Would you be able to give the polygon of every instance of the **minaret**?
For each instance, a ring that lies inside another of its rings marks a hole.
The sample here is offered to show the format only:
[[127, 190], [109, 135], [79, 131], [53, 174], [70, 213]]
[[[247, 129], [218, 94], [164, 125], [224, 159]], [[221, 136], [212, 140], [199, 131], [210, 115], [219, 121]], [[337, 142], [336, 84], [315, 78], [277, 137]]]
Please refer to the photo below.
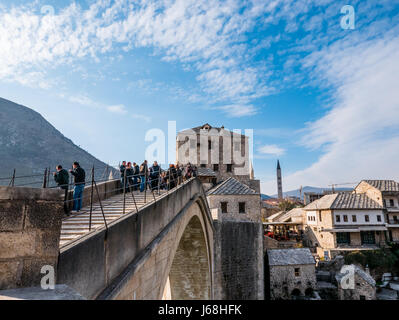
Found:
[[278, 199], [282, 199], [283, 198], [282, 183], [281, 169], [280, 164], [278, 159], [277, 166], [277, 179], [278, 195]]

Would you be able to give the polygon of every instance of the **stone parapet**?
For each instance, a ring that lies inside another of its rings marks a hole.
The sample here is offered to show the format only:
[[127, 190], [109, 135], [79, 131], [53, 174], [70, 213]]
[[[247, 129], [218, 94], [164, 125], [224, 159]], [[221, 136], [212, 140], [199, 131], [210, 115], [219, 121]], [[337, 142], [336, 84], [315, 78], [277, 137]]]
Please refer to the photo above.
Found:
[[46, 265], [53, 266], [56, 271], [61, 224], [63, 213], [63, 191], [54, 189], [45, 189], [0, 187], [0, 289], [6, 289], [24, 287], [40, 286], [40, 280], [45, 275], [41, 273], [41, 268]]

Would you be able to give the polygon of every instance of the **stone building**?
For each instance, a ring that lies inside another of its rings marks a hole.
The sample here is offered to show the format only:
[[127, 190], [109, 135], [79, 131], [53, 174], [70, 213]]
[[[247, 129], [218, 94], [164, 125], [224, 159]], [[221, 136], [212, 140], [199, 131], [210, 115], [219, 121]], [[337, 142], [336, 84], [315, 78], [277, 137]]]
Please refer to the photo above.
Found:
[[201, 181], [205, 191], [207, 191], [215, 186], [217, 182], [217, 176], [215, 172], [212, 169], [208, 168], [203, 168], [199, 167], [201, 168], [197, 168], [197, 176], [200, 180]]
[[260, 181], [254, 179], [254, 174], [250, 157], [250, 137], [237, 132], [226, 130], [223, 126], [219, 128], [205, 124], [201, 126], [179, 132], [177, 136], [177, 161], [182, 164], [191, 163], [197, 167], [198, 177], [201, 181], [206, 192], [209, 207], [212, 213], [215, 230], [214, 237], [214, 255], [216, 292], [214, 293], [215, 299], [230, 300], [242, 299], [247, 300], [264, 299], [263, 229], [261, 219]]
[[270, 291], [270, 299], [274, 300], [285, 299], [293, 299], [306, 297], [311, 298], [317, 287], [315, 268], [315, 260], [308, 248], [301, 248], [297, 249], [273, 249], [267, 250], [268, 275], [267, 280]]
[[261, 205], [260, 194], [243, 183], [232, 177], [222, 182], [212, 189], [208, 191], [207, 196], [210, 209], [219, 209], [223, 220], [244, 221], [250, 221], [260, 223], [261, 221]]
[[218, 290], [215, 294], [216, 299], [245, 300], [262, 300], [264, 296], [264, 275], [263, 252], [263, 230], [261, 222], [260, 194], [235, 178], [230, 177], [207, 192], [208, 203], [213, 215], [215, 231], [214, 237], [215, 241], [215, 280]]
[[354, 250], [366, 250], [375, 249], [386, 244], [384, 233], [387, 229], [385, 223], [383, 208], [380, 204], [365, 194], [345, 193], [339, 193], [337, 194], [327, 195], [311, 203], [304, 208], [306, 215], [305, 221], [306, 225], [305, 238], [305, 242], [307, 246], [315, 248], [319, 256], [329, 259], [339, 254]]
[[355, 265], [350, 265], [354, 270], [353, 276], [354, 276], [352, 287], [348, 286], [343, 287], [342, 283], [345, 282], [345, 274], [341, 273], [337, 273], [335, 277], [337, 281], [338, 287], [338, 300], [376, 300], [376, 283], [372, 276], [366, 271], [364, 271], [359, 267]]
[[249, 186], [254, 188], [258, 191], [256, 185], [260, 182], [248, 182], [254, 179], [254, 175], [250, 155], [250, 144], [252, 142], [248, 136], [227, 130], [223, 127], [213, 127], [208, 124], [204, 125], [182, 131], [177, 134], [177, 162], [184, 164], [191, 163], [200, 168], [207, 168], [216, 173], [216, 183], [223, 181], [230, 177], [234, 177], [238, 180], [248, 184], [253, 183]]
[[365, 194], [376, 202], [383, 207], [386, 222], [388, 230], [387, 231], [387, 235], [388, 241], [393, 242], [399, 242], [399, 183], [392, 180], [362, 180], [355, 188], [354, 192], [360, 194]]

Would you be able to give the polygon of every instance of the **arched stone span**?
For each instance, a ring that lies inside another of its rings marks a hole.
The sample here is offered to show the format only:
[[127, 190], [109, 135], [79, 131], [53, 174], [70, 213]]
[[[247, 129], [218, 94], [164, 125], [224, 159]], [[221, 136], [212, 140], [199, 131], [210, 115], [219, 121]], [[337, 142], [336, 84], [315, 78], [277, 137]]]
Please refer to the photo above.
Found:
[[[171, 286], [170, 298], [189, 299], [213, 299], [213, 238], [214, 228], [212, 218], [201, 182], [197, 179], [192, 179], [177, 188], [172, 192], [163, 196], [157, 202], [143, 208], [137, 213], [133, 212], [112, 222], [109, 226], [108, 231], [100, 230], [62, 251], [58, 270], [64, 283], [68, 284], [89, 299], [162, 299], [165, 287], [169, 278]], [[185, 259], [185, 263], [193, 268], [205, 270], [200, 275], [195, 276], [185, 269], [185, 274], [179, 279], [173, 275], [183, 271], [183, 265], [179, 265], [180, 259]]]
[[186, 300], [195, 299], [206, 300], [211, 298], [211, 273], [212, 269], [208, 255], [209, 252], [206, 239], [201, 221], [196, 214], [191, 219], [183, 233], [172, 261], [163, 293], [163, 299], [168, 300]]

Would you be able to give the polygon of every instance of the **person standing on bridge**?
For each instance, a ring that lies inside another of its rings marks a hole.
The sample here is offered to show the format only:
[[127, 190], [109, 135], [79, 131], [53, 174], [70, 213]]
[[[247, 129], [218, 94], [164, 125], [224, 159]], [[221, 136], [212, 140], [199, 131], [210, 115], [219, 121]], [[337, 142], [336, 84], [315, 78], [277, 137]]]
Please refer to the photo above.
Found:
[[161, 168], [160, 167], [157, 162], [158, 161], [154, 161], [153, 165], [150, 169], [150, 181], [151, 189], [154, 190], [158, 189], [160, 173]]
[[133, 162], [133, 190], [136, 191], [138, 190], [138, 184], [140, 172], [139, 165], [138, 167], [137, 163]]
[[140, 185], [140, 192], [144, 192], [144, 191], [146, 188], [148, 173], [148, 167], [147, 160], [144, 160], [140, 167], [140, 178], [141, 182]]
[[73, 165], [73, 170], [70, 170], [70, 172], [74, 177], [74, 183], [73, 204], [73, 210], [77, 212], [79, 212], [82, 207], [83, 199], [83, 193], [85, 185], [85, 170], [81, 168], [78, 162], [74, 162]]
[[126, 188], [126, 192], [129, 192], [131, 187], [133, 186], [133, 180], [134, 170], [132, 166], [131, 162], [129, 162], [127, 163], [126, 172], [126, 179], [127, 183]]
[[59, 188], [60, 188], [65, 191], [64, 198], [64, 213], [69, 216], [69, 211], [67, 203], [68, 194], [69, 180], [69, 175], [67, 171], [68, 170], [63, 169], [61, 165], [58, 165], [56, 168], [57, 172], [53, 172], [54, 178]]
[[121, 182], [121, 186], [122, 190], [126, 187], [125, 184], [125, 175], [126, 165], [126, 161], [123, 161], [119, 168], [120, 172]]

